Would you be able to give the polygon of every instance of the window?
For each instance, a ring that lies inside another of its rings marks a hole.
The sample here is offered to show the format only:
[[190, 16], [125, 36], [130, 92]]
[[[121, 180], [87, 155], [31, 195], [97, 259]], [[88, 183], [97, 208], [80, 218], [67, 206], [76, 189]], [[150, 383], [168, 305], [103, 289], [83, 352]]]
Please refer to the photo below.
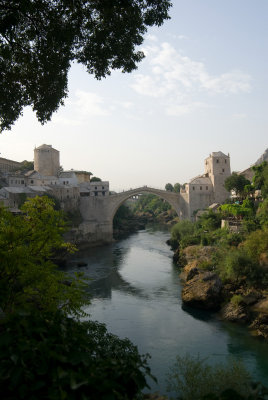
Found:
[[202, 190], [202, 186], [200, 186], [200, 190]]
[[32, 185], [34, 182], [32, 179], [31, 181]]
[[217, 158], [216, 163], [219, 163], [219, 159], [218, 160]]
[[195, 190], [195, 187], [193, 185], [193, 190]]
[[208, 190], [208, 186], [206, 186], [206, 190]]
[[21, 180], [21, 184], [24, 184], [24, 180]]
[[222, 172], [225, 172], [225, 169], [223, 167]]
[[105, 196], [105, 191], [102, 191], [102, 195]]
[[97, 190], [97, 186], [95, 186], [95, 190]]
[[226, 165], [227, 161], [225, 158], [225, 163]]
[[95, 196], [98, 196], [98, 192], [96, 190], [95, 192]]
[[103, 191], [104, 190], [104, 186], [102, 186]]

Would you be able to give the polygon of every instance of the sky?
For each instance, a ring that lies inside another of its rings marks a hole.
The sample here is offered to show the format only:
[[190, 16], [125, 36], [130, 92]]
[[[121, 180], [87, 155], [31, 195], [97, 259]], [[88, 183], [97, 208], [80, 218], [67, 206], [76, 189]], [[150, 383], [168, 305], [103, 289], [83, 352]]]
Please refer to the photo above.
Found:
[[124, 74], [115, 70], [112, 75], [101, 81], [88, 74], [82, 66], [74, 64], [69, 73], [69, 95], [63, 106], [53, 116], [51, 121], [42, 126], [37, 120], [31, 108], [26, 108], [23, 115], [10, 130], [0, 134], [0, 147], [1, 157], [18, 161], [33, 160], [33, 149], [42, 144], [50, 144], [60, 152], [60, 163], [65, 170], [73, 169], [91, 171], [93, 175], [109, 181], [111, 190], [125, 190], [146, 185], [163, 189], [166, 183], [186, 183], [192, 178], [204, 172], [204, 160], [212, 152], [221, 151], [230, 155], [232, 171], [241, 171], [247, 168], [259, 158], [268, 146], [268, 0], [173, 0], [173, 6], [170, 12], [171, 19], [165, 22], [162, 27], [149, 29], [141, 48], [147, 55], [132, 74]]

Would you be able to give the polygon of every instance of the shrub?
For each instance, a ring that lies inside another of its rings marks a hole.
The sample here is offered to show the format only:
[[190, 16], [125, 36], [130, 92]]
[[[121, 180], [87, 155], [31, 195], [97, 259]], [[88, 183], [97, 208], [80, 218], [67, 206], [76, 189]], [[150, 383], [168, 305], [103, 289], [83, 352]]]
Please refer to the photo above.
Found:
[[217, 364], [212, 366], [207, 363], [205, 359], [201, 359], [199, 355], [195, 358], [188, 355], [185, 356], [177, 356], [176, 361], [168, 375], [168, 391], [172, 391], [178, 394], [178, 399], [187, 400], [198, 400], [211, 393], [212, 393], [218, 396], [226, 389], [232, 389], [242, 396], [247, 396], [250, 390], [250, 374], [240, 361], [230, 360], [225, 364]]
[[46, 399], [55, 400], [66, 399], [71, 400], [86, 399], [90, 400], [101, 399], [122, 400], [139, 398], [142, 389], [146, 386], [146, 374], [151, 376], [147, 361], [147, 356], [140, 356], [137, 349], [128, 339], [121, 339], [107, 332], [105, 326], [96, 322], [78, 322], [59, 313], [53, 314], [49, 313], [15, 314], [0, 323], [0, 351], [1, 355], [0, 374], [0, 389], [6, 400], [17, 399]]
[[193, 223], [187, 220], [182, 220], [180, 221], [172, 227], [171, 234], [172, 239], [176, 240], [178, 241], [185, 236], [189, 236], [193, 234], [194, 233], [194, 229], [195, 227]]
[[233, 305], [238, 306], [243, 302], [243, 296], [238, 294], [239, 295], [233, 295], [230, 301]]
[[268, 229], [263, 229], [265, 230], [257, 230], [249, 234], [247, 238], [243, 243], [243, 246], [245, 250], [249, 255], [250, 257], [254, 258], [259, 259], [261, 254], [264, 253], [268, 253]]
[[242, 249], [236, 249], [234, 250], [230, 250], [223, 260], [220, 266], [220, 275], [223, 280], [230, 280], [238, 282], [241, 281], [245, 281], [250, 287], [252, 284], [256, 284], [260, 282], [263, 276], [263, 272], [258, 263], [253, 259]]
[[220, 228], [221, 224], [221, 214], [213, 212], [211, 209], [200, 216], [197, 222], [197, 227], [204, 230], [211, 231]]

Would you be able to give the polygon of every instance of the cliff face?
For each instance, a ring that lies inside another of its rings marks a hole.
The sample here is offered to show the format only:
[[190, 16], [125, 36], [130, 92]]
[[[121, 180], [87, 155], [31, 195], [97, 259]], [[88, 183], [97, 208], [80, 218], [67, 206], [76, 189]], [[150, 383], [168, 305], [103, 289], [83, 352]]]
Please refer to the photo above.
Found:
[[265, 161], [267, 161], [268, 163], [268, 147], [265, 151], [257, 161], [248, 168], [238, 173], [244, 176], [247, 179], [251, 181], [252, 181], [254, 175], [254, 171], [250, 167], [258, 165]]
[[267, 148], [260, 158], [252, 165], [258, 165], [265, 161], [267, 161], [268, 163], [268, 148]]

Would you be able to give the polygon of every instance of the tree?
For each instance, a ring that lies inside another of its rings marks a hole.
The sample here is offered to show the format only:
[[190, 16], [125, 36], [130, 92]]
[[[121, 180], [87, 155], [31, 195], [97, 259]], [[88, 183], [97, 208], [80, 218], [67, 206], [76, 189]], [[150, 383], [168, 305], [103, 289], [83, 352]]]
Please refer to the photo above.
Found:
[[90, 180], [90, 182], [101, 182], [102, 180], [100, 178], [96, 177], [92, 177]]
[[168, 191], [172, 191], [173, 193], [174, 189], [174, 188], [172, 184], [171, 183], [167, 183], [165, 186], [165, 190]]
[[174, 191], [175, 193], [179, 193], [180, 191], [181, 186], [180, 183], [175, 183], [174, 186]]
[[25, 172], [27, 171], [34, 170], [34, 163], [33, 161], [29, 161], [25, 160], [23, 161], [22, 161], [20, 166], [13, 169], [12, 168], [12, 172], [19, 171]]
[[89, 74], [93, 74], [97, 80], [110, 74], [112, 69], [120, 69], [124, 72], [130, 72], [137, 68], [137, 63], [143, 59], [144, 53], [135, 49], [141, 44], [148, 27], [155, 25], [160, 26], [168, 17], [168, 11], [171, 6], [170, 0], [56, 0], [2, 0], [0, 15], [0, 90], [1, 94], [0, 109], [0, 131], [10, 128], [22, 113], [25, 106], [31, 106], [36, 113], [38, 119], [42, 124], [50, 120], [52, 115], [63, 102], [68, 92], [68, 73], [71, 63], [75, 61], [85, 66]]
[[227, 178], [226, 179], [224, 185], [225, 189], [228, 191], [234, 190], [236, 194], [242, 197], [243, 197], [245, 191], [244, 188], [246, 185], [250, 185], [250, 181], [246, 179], [243, 175], [238, 175], [237, 173], [233, 172], [232, 175]]
[[262, 197], [265, 198], [268, 196], [268, 164], [265, 160], [264, 162], [257, 166], [253, 166], [252, 169], [254, 170], [255, 174], [253, 178], [253, 184], [256, 190], [261, 190]]
[[84, 290], [84, 284], [78, 276], [73, 278], [58, 270], [57, 266], [52, 262], [55, 252], [71, 252], [75, 248], [69, 243], [65, 243], [61, 235], [65, 231], [66, 225], [62, 213], [53, 208], [53, 201], [46, 196], [42, 197], [38, 196], [25, 202], [22, 208], [23, 215], [13, 215], [1, 206], [0, 211], [0, 257], [1, 261], [0, 280], [0, 307], [4, 313], [8, 314], [17, 309], [45, 310], [52, 312], [59, 309], [66, 314], [80, 315], [82, 306], [89, 302]]

